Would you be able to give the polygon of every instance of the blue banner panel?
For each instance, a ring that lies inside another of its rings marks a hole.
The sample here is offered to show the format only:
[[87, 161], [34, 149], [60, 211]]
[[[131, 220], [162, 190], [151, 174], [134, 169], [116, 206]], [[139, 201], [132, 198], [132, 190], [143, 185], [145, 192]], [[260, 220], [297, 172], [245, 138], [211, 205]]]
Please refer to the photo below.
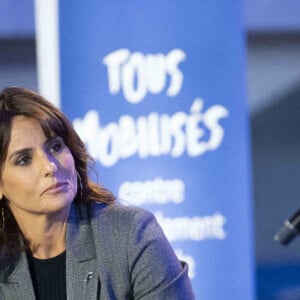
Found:
[[242, 23], [242, 2], [237, 0], [217, 1], [165, 1], [90, 1], [84, 2], [60, 1], [60, 14], [61, 98], [63, 110], [72, 120], [75, 127], [95, 160], [100, 182], [113, 191], [124, 204], [140, 206], [152, 211], [159, 221], [178, 256], [189, 263], [190, 275], [197, 299], [217, 300], [222, 299], [253, 299], [253, 285], [250, 169], [249, 164], [248, 125], [245, 94], [245, 56]]

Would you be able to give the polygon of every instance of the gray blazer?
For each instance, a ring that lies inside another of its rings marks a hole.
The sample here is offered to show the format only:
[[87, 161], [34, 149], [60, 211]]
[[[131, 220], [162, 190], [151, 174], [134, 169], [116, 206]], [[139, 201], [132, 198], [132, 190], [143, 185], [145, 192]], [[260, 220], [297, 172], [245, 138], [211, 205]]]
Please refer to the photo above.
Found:
[[[158, 299], [180, 299], [185, 300], [194, 299], [190, 281], [187, 274], [188, 269], [186, 264], [179, 262], [152, 214], [139, 208], [131, 208], [117, 205], [109, 206], [101, 204], [82, 204], [78, 206], [73, 204], [68, 220], [66, 243], [66, 264], [67, 300], [99, 299], [108, 300], [118, 299], [122, 300], [133, 299], [153, 300]], [[4, 274], [5, 271], [0, 269], [0, 299], [15, 300], [31, 300], [35, 298], [27, 261], [26, 254], [23, 253], [14, 270], [8, 274]]]

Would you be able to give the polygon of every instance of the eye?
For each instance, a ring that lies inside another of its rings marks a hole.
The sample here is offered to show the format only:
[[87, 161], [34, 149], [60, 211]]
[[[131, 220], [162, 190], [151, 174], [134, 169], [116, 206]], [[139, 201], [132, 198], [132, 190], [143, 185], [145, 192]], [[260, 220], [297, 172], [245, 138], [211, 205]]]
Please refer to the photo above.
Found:
[[51, 153], [56, 154], [54, 153], [58, 153], [63, 149], [63, 145], [64, 146], [62, 141], [58, 140], [54, 140], [56, 141], [53, 141], [50, 145], [49, 149]]
[[28, 154], [24, 154], [26, 155], [23, 155], [17, 158], [16, 162], [15, 160], [15, 165], [20, 166], [25, 166], [30, 164], [32, 160], [32, 156]]
[[49, 153], [53, 154], [57, 154], [61, 152], [65, 147], [65, 145], [63, 139], [59, 137], [57, 137], [55, 138], [49, 142], [48, 147], [48, 149]]

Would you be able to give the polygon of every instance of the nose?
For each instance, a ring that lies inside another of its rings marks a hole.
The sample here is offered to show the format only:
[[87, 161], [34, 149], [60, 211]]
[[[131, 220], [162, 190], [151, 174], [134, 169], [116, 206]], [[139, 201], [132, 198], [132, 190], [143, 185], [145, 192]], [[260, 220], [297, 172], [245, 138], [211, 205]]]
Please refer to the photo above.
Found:
[[48, 161], [48, 164], [46, 164], [45, 171], [45, 176], [47, 177], [52, 176], [57, 172], [57, 168], [58, 169], [56, 164], [52, 161]]
[[46, 155], [44, 158], [43, 168], [45, 177], [49, 177], [54, 175], [57, 171], [58, 169], [57, 165], [54, 160], [50, 158]]

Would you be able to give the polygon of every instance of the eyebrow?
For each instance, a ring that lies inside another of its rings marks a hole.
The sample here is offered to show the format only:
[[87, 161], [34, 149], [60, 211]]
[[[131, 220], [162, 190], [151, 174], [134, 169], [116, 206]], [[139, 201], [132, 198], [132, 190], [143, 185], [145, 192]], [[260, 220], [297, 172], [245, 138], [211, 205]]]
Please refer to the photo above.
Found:
[[[18, 150], [14, 151], [10, 156], [9, 154], [8, 160], [12, 160], [15, 156], [19, 156], [19, 155], [27, 153], [33, 150], [31, 149], [33, 148], [25, 148]], [[44, 142], [44, 146], [46, 146], [52, 142], [53, 141], [57, 139], [62, 140], [63, 142], [63, 140], [60, 136], [56, 135], [52, 137], [51, 137]]]
[[[18, 150], [14, 151], [10, 156], [9, 154], [8, 160], [12, 160], [15, 157], [32, 151], [32, 148], [25, 148]], [[50, 144], [52, 142], [58, 139], [63, 141], [63, 140], [60, 136], [56, 135], [56, 136], [51, 137], [44, 142], [44, 146], [46, 146]]]
[[60, 136], [56, 135], [56, 136], [51, 137], [45, 141], [44, 145], [46, 146], [50, 144], [54, 141], [58, 140], [64, 142], [64, 141]]
[[18, 150], [17, 150], [12, 153], [8, 158], [9, 162], [10, 161], [15, 157], [23, 154], [27, 154], [27, 153], [32, 151], [32, 148], [26, 148]]

